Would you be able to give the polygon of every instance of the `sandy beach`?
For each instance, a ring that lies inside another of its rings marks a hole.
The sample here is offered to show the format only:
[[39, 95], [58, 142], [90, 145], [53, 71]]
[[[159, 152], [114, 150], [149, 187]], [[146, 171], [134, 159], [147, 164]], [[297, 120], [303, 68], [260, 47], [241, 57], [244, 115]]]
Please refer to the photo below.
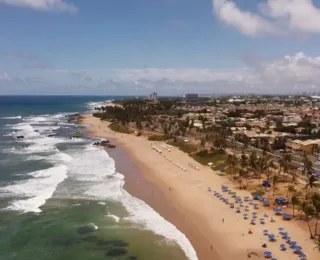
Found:
[[[88, 125], [88, 131], [93, 135], [98, 137], [111, 138], [126, 152], [135, 165], [143, 175], [143, 180], [136, 177], [129, 178], [126, 188], [132, 195], [142, 199], [185, 234], [192, 244], [201, 260], [216, 259], [214, 260], [248, 259], [248, 253], [253, 252], [257, 253], [251, 255], [251, 259], [264, 259], [263, 251], [267, 250], [272, 252], [272, 256], [278, 259], [287, 260], [299, 259], [298, 255], [294, 254], [290, 248], [286, 251], [280, 251], [280, 244], [285, 243], [281, 237], [277, 237], [275, 242], [269, 242], [268, 237], [263, 234], [263, 230], [267, 229], [273, 234], [279, 235], [278, 227], [283, 227], [302, 248], [307, 257], [312, 260], [320, 259], [320, 254], [316, 251], [307, 231], [301, 228], [295, 221], [283, 221], [281, 217], [275, 217], [276, 222], [272, 223], [266, 218], [266, 223], [262, 225], [258, 220], [256, 225], [250, 225], [250, 221], [244, 219], [242, 214], [236, 212], [208, 191], [208, 187], [221, 192], [221, 185], [227, 185], [241, 196], [251, 196], [248, 192], [236, 190], [234, 186], [227, 178], [221, 177], [209, 168], [199, 164], [186, 154], [176, 149], [169, 151], [163, 148], [161, 142], [152, 142], [140, 137], [113, 132], [108, 127], [108, 122], [101, 121], [91, 115], [84, 115], [83, 124]], [[271, 209], [259, 208], [261, 209], [248, 211], [250, 220], [252, 211], [258, 212], [258, 219], [263, 217], [263, 212], [267, 211], [270, 216], [275, 216]], [[262, 241], [267, 241], [267, 249], [262, 248]], [[145, 187], [149, 183], [148, 189], [141, 191], [141, 186]], [[175, 163], [182, 165], [186, 171], [178, 167]], [[249, 227], [253, 230], [253, 234], [248, 234]], [[160, 154], [152, 146], [162, 150]], [[197, 166], [199, 170], [192, 168], [190, 164]]]

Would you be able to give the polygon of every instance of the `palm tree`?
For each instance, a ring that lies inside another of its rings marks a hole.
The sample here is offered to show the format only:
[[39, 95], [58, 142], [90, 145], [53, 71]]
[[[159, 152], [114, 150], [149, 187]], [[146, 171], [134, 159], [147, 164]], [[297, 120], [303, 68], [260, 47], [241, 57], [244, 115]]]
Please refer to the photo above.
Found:
[[279, 181], [279, 177], [276, 175], [274, 175], [272, 179], [273, 192], [273, 196], [275, 193], [276, 185]]
[[315, 240], [316, 246], [313, 248], [316, 249], [320, 252], [320, 236], [316, 239]]
[[229, 154], [227, 158], [227, 163], [229, 170], [230, 168], [230, 173], [233, 179], [234, 176], [235, 170], [235, 168], [237, 164], [237, 157], [234, 155]]
[[291, 198], [292, 207], [293, 211], [293, 218], [295, 215], [295, 206], [301, 205], [300, 204], [300, 200], [297, 194], [293, 194], [293, 196]]
[[315, 211], [312, 205], [309, 201], [304, 201], [303, 203], [302, 201], [301, 208], [302, 212], [305, 214], [307, 222], [308, 227], [308, 229], [309, 227], [310, 237], [312, 240], [313, 236], [309, 221], [310, 221], [310, 216], [313, 216], [315, 212]]
[[314, 175], [310, 175], [312, 176], [309, 176], [305, 187], [306, 189], [306, 198], [307, 200], [308, 196], [310, 189], [320, 187], [320, 185], [317, 179]]
[[317, 235], [318, 221], [319, 221], [320, 213], [320, 193], [313, 193], [311, 199], [311, 201], [315, 211], [316, 220], [315, 229], [315, 236]]

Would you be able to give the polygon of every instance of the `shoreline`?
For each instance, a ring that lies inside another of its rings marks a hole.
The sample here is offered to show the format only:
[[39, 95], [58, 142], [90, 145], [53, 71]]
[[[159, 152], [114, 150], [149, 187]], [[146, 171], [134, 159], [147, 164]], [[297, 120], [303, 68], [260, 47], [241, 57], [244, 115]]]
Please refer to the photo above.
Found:
[[[297, 223], [285, 222], [279, 219], [276, 224], [267, 223], [263, 226], [257, 225], [253, 227], [242, 218], [242, 214], [237, 214], [206, 190], [209, 186], [214, 190], [220, 191], [221, 185], [234, 186], [230, 181], [217, 175], [214, 171], [199, 164], [186, 154], [176, 149], [170, 152], [165, 151], [160, 155], [151, 149], [152, 142], [140, 137], [112, 132], [108, 127], [108, 123], [95, 118], [91, 115], [84, 115], [83, 123], [90, 126], [88, 130], [91, 135], [106, 138], [112, 138], [119, 145], [138, 168], [142, 176], [157, 193], [156, 196], [149, 196], [147, 192], [139, 195], [139, 190], [132, 180], [126, 178], [126, 188], [130, 194], [143, 200], [163, 217], [178, 228], [189, 240], [196, 251], [200, 260], [214, 259], [219, 260], [240, 259], [248, 259], [248, 252], [255, 252], [263, 258], [263, 249], [260, 242], [267, 239], [262, 235], [262, 229], [267, 228], [277, 234], [277, 228], [280, 224], [296, 239], [303, 248], [309, 259], [314, 259], [320, 256], [313, 250], [314, 246], [309, 238], [308, 233], [301, 229]], [[275, 256], [284, 260], [298, 259], [290, 250], [282, 253], [277, 243], [268, 243], [268, 250], [273, 252]], [[167, 156], [186, 167], [186, 172], [176, 167], [167, 160]], [[187, 166], [190, 162], [200, 167], [200, 172]], [[241, 196], [247, 196], [248, 192], [234, 189]], [[255, 231], [251, 236], [247, 234], [248, 227]], [[260, 259], [253, 255], [250, 259]], [[156, 146], [160, 147], [161, 142], [157, 142]]]

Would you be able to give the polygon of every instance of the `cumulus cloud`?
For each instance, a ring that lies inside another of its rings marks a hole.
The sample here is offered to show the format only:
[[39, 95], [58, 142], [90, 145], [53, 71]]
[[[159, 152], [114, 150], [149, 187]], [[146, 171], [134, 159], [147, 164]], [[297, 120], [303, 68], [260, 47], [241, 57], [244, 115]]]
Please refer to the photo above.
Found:
[[268, 0], [258, 5], [258, 12], [251, 12], [240, 9], [237, 5], [235, 0], [212, 0], [213, 6], [213, 13], [224, 23], [229, 26], [233, 27], [244, 34], [252, 36], [260, 34], [285, 34], [289, 32], [320, 33], [320, 8], [316, 7], [312, 0]]
[[73, 13], [77, 12], [77, 7], [74, 5], [68, 3], [63, 0], [0, 0], [0, 3], [19, 7], [30, 8], [37, 10], [48, 11], [53, 11], [66, 12]]
[[175, 91], [185, 92], [186, 91], [195, 91], [208, 93], [212, 93], [216, 91], [221, 92], [276, 92], [280, 93], [293, 91], [318, 89], [320, 92], [320, 57], [308, 57], [302, 52], [292, 55], [288, 55], [271, 60], [266, 61], [252, 57], [246, 57], [248, 67], [244, 68], [225, 70], [190, 68], [179, 68], [163, 69], [153, 68], [131, 69], [117, 69], [103, 72], [106, 78], [106, 84], [121, 84], [133, 88], [138, 87], [147, 90], [166, 90], [166, 92]]
[[[155, 91], [162, 95], [175, 94], [180, 94], [188, 92], [209, 93], [282, 93], [308, 91], [320, 91], [320, 57], [309, 57], [301, 52], [293, 55], [287, 55], [271, 60], [264, 60], [253, 55], [246, 54], [242, 57], [246, 67], [235, 69], [222, 70], [205, 68], [148, 68], [134, 69], [130, 68], [120, 69], [103, 69], [63, 70], [50, 70], [46, 72], [47, 77], [44, 79], [33, 77], [28, 78], [24, 77], [14, 77], [10, 76], [6, 73], [0, 74], [0, 82], [4, 87], [6, 84], [17, 85], [21, 85], [25, 89], [36, 84], [44, 87], [54, 83], [56, 86], [60, 86], [60, 92], [66, 94], [79, 93], [79, 87], [72, 88], [71, 86], [81, 86], [81, 93], [94, 94], [147, 94]], [[66, 89], [66, 78], [69, 74], [73, 77], [67, 81], [70, 87]], [[82, 80], [83, 81], [75, 81], [74, 76]], [[58, 87], [55, 87], [52, 92], [58, 91]], [[84, 80], [87, 76], [89, 80]]]

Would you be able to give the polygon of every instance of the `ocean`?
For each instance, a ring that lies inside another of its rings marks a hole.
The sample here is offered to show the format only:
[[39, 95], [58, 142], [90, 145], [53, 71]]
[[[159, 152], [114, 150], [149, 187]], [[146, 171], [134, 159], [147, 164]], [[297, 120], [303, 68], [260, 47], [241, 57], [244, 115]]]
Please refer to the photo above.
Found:
[[[114, 96], [103, 97], [83, 96], [0, 96], [0, 260], [98, 260], [102, 259], [125, 260], [143, 259], [148, 260], [197, 259], [196, 253], [185, 236], [144, 202], [132, 196], [122, 188], [125, 182], [124, 175], [117, 171], [114, 160], [103, 150], [92, 145], [97, 139], [84, 135], [80, 138], [70, 138], [74, 133], [85, 133], [85, 126], [68, 122], [67, 116], [74, 113], [92, 112], [95, 107], [101, 105], [103, 101], [121, 98]], [[17, 135], [25, 138], [16, 139]]]

